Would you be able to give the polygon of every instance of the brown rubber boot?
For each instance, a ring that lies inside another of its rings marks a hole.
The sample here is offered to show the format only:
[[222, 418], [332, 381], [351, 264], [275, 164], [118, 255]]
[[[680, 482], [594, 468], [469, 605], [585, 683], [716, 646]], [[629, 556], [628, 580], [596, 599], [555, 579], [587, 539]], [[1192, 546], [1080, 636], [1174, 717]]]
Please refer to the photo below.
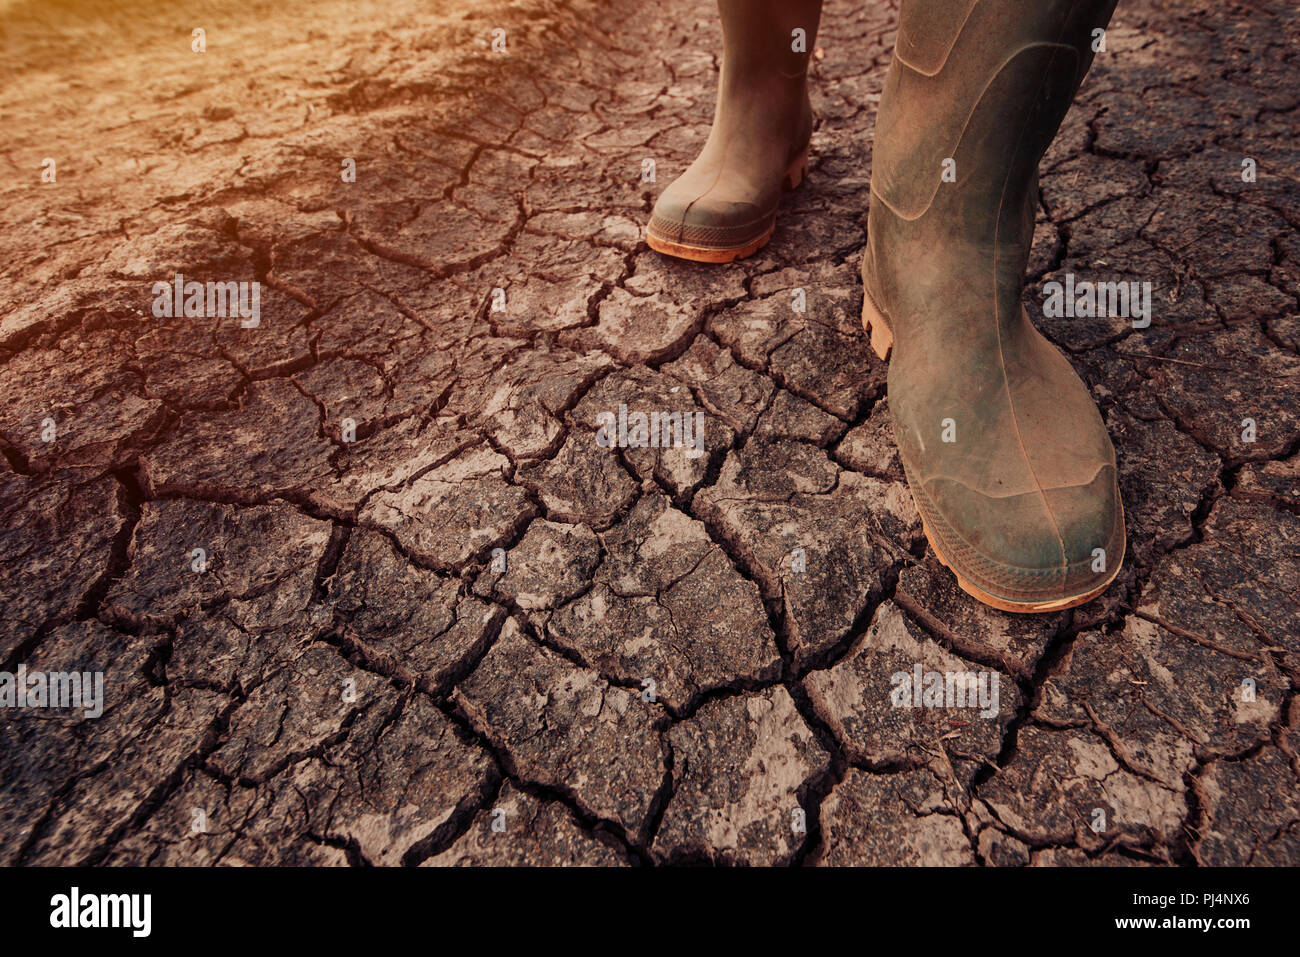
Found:
[[723, 32], [723, 55], [714, 123], [701, 155], [658, 198], [646, 233], [649, 247], [672, 256], [704, 262], [727, 262], [748, 256], [764, 246], [772, 234], [781, 192], [797, 187], [806, 173], [808, 145], [813, 123], [806, 85], [806, 71], [820, 16], [821, 0], [718, 0]]
[[931, 545], [968, 593], [995, 608], [1019, 612], [1049, 611], [1078, 605], [1101, 593], [1118, 573], [1124, 556], [1125, 534], [1113, 447], [1089, 392], [1060, 351], [1033, 327], [1021, 304], [1023, 279], [1034, 228], [1038, 165], [1091, 62], [1094, 32], [1107, 24], [1116, 0], [903, 0], [895, 54], [883, 91], [876, 128], [864, 279], [864, 321], [877, 354], [889, 358], [888, 397], [902, 462]]

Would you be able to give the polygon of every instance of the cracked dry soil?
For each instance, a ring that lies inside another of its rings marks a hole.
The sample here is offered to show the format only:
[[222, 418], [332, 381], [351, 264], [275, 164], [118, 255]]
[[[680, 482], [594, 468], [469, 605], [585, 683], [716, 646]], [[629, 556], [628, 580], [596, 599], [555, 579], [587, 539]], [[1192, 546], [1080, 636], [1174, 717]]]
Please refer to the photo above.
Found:
[[[1038, 320], [1091, 386], [1117, 445], [1131, 553], [1119, 580], [1098, 600], [1068, 613], [1017, 618], [968, 599], [926, 546], [892, 446], [884, 374], [858, 327], [873, 121], [897, 18], [891, 4], [828, 1], [811, 78], [817, 121], [809, 181], [786, 202], [773, 242], [750, 261], [715, 269], [662, 259], [639, 238], [655, 194], [694, 157], [711, 120], [719, 35], [708, 4], [528, 0], [510, 4], [190, 2], [66, 16], [50, 31], [38, 4], [10, 3], [3, 15], [0, 373], [0, 670], [104, 670], [105, 714], [0, 710], [0, 863], [641, 864], [1300, 864], [1300, 484], [1300, 151], [1300, 16], [1286, 0], [1123, 0], [1096, 63], [1045, 162], [1028, 300], [1041, 318], [1040, 285], [1058, 273], [1153, 281], [1154, 321]], [[261, 323], [151, 316], [152, 283], [186, 277], [262, 282]], [[914, 666], [997, 674], [999, 713], [890, 707], [890, 673]], [[704, 413], [704, 451], [598, 448], [591, 423], [617, 406]], [[191, 27], [207, 28], [207, 52], [190, 51]], [[807, 289], [807, 314], [789, 310], [793, 288]], [[640, 182], [645, 157], [657, 160], [658, 184]], [[356, 159], [357, 182], [340, 181], [341, 158]], [[40, 182], [44, 157], [57, 159], [57, 182]], [[506, 29], [507, 54], [488, 47], [495, 27]]]

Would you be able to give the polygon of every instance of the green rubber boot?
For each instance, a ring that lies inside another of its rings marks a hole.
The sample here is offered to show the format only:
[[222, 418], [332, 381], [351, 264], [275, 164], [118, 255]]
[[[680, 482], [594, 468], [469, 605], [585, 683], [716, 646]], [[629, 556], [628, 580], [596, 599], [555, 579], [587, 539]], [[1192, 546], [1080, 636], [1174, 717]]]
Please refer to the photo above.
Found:
[[748, 256], [766, 244], [773, 231], [778, 204], [783, 192], [797, 187], [805, 175], [813, 120], [806, 87], [806, 72], [819, 21], [822, 0], [718, 0], [723, 32], [723, 53], [714, 123], [701, 155], [658, 198], [646, 233], [649, 246], [668, 255], [704, 262], [727, 262]]
[[862, 269], [865, 291], [863, 321], [880, 358], [889, 358], [888, 398], [901, 458], [931, 545], [963, 589], [985, 603], [1006, 611], [1039, 612], [1072, 607], [1100, 594], [1115, 577], [1124, 558], [1125, 536], [1114, 450], [1089, 392], [1060, 351], [1035, 329], [1021, 305], [1023, 279], [1034, 229], [1037, 168], [1092, 60], [1094, 38], [1110, 19], [1115, 0], [903, 0], [894, 59], [887, 76], [876, 125], [867, 247]]

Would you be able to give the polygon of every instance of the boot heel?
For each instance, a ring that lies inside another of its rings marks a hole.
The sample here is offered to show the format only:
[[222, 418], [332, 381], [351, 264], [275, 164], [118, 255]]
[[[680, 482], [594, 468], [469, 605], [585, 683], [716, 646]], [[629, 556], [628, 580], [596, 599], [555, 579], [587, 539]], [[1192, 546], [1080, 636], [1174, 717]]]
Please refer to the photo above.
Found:
[[864, 296], [862, 316], [863, 330], [869, 334], [871, 347], [881, 360], [887, 360], [891, 351], [893, 340], [892, 333], [883, 315], [874, 304], [864, 286]]
[[797, 188], [806, 177], [809, 151], [806, 146], [797, 158], [793, 160], [787, 169], [783, 181], [783, 190], [789, 192]]

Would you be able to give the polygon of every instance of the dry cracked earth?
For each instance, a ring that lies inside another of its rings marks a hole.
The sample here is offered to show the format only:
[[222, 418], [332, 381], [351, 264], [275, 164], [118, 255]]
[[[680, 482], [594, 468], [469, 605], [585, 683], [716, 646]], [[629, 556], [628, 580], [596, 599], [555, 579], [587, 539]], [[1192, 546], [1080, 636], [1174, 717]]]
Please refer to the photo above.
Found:
[[[1300, 148], [1300, 16], [1287, 0], [1123, 0], [1095, 66], [1043, 165], [1042, 200], [1026, 302], [1092, 389], [1118, 448], [1131, 552], [1116, 585], [1094, 603], [1054, 616], [1007, 616], [966, 598], [926, 545], [892, 445], [884, 373], [858, 328], [873, 122], [898, 15], [890, 3], [828, 2], [811, 77], [817, 124], [808, 183], [786, 201], [773, 242], [751, 261], [713, 268], [662, 259], [640, 240], [653, 198], [695, 155], [710, 125], [720, 34], [707, 4], [529, 0], [475, 4], [140, 2], [110, 18], [17, 2], [3, 12], [0, 375], [0, 670], [103, 670], [103, 717], [32, 707], [0, 711], [0, 861], [7, 864], [1293, 864], [1300, 863], [1300, 485]], [[1156, 305], [1149, 329], [1118, 319], [1042, 319], [1041, 284], [1062, 274], [1152, 281]], [[152, 284], [180, 272], [190, 279], [261, 282], [260, 320], [154, 317]], [[998, 676], [998, 712], [890, 706], [891, 674], [916, 667]], [[703, 413], [703, 451], [599, 447], [594, 420], [619, 408]], [[206, 53], [191, 51], [192, 28], [206, 28]]]

